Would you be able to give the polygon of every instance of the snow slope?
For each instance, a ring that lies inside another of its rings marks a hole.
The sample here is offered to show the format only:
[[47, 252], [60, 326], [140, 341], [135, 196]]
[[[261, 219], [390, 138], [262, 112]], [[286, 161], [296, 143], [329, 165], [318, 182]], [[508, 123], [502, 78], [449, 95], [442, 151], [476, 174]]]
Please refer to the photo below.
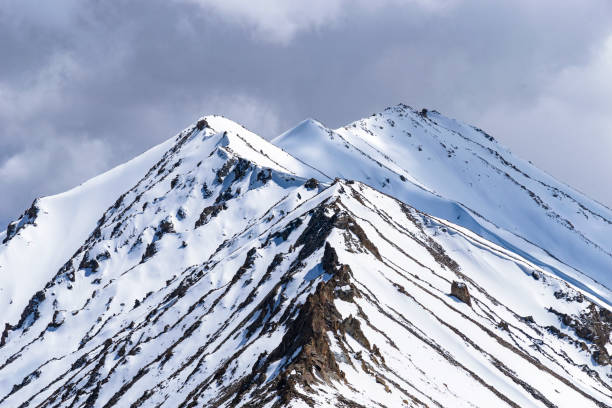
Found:
[[[80, 246], [95, 227], [100, 216], [119, 196], [134, 186], [174, 143], [172, 138], [137, 157], [66, 192], [57, 195], [40, 198], [33, 203], [38, 213], [32, 224], [27, 224], [13, 237], [0, 247], [0, 322], [0, 326], [17, 319], [33, 293], [55, 274], [63, 264]], [[5, 241], [7, 233], [5, 230], [0, 236], [0, 241]]]
[[515, 157], [489, 135], [477, 129], [445, 117], [434, 111], [417, 112], [404, 105], [399, 105], [334, 131], [313, 120], [307, 120], [273, 140], [274, 144], [307, 163], [316, 164], [320, 170], [330, 176], [360, 180], [425, 212], [457, 223], [511, 250], [520, 252], [551, 271], [600, 296], [601, 301], [609, 301], [612, 284], [612, 211], [569, 187], [562, 184], [529, 163]]
[[[132, 188], [163, 155], [182, 137], [193, 130], [195, 126], [191, 126], [178, 135], [164, 142], [135, 158], [64, 193], [37, 199], [34, 205], [39, 209], [35, 221], [36, 229], [26, 223], [21, 231], [5, 245], [0, 246], [0, 305], [3, 312], [0, 317], [0, 326], [17, 319], [33, 293], [40, 288], [41, 284], [50, 279], [80, 246], [94, 229], [98, 220], [104, 211], [122, 194]], [[239, 154], [248, 159], [255, 157], [266, 166], [291, 173], [325, 178], [322, 174], [301, 163], [279, 149], [266, 143], [270, 156], [265, 156], [260, 152], [262, 139], [253, 135], [241, 126], [221, 117], [207, 117], [211, 125], [230, 130], [225, 143], [229, 143], [229, 138], [236, 139], [232, 146]], [[245, 136], [250, 136], [251, 146], [241, 139], [240, 132]], [[6, 231], [0, 236], [0, 240], [4, 240]], [[28, 278], [22, 278], [25, 271]]]
[[[209, 115], [154, 150], [157, 157], [137, 170], [132, 161], [125, 166], [142, 173], [123, 189], [113, 184], [113, 170], [87, 183], [73, 211], [85, 211], [80, 205], [114, 193], [114, 198], [88, 215], [89, 228], [70, 248], [60, 240], [64, 230], [44, 226], [70, 224], [69, 207], [50, 211], [45, 198], [39, 201], [40, 211], [28, 211], [16, 224], [1, 251], [17, 251], [16, 242], [43, 238], [44, 242], [28, 248], [27, 256], [64, 251], [36, 272], [36, 281], [18, 287], [23, 300], [18, 312], [11, 312], [0, 338], [0, 407], [34, 406], [41, 407], [288, 407], [423, 407], [427, 406], [480, 407], [603, 407], [612, 405], [611, 341], [612, 317], [609, 291], [519, 235], [529, 228], [507, 231], [450, 198], [430, 192], [435, 178], [422, 180], [398, 166], [404, 147], [380, 136], [390, 160], [375, 162], [363, 135], [341, 135], [309, 120], [276, 141], [285, 151], [227, 119]], [[8, 275], [0, 268], [0, 301], [6, 302], [5, 289], [24, 270], [15, 262]], [[607, 242], [594, 233], [592, 242]], [[585, 234], [590, 223], [578, 224]]]

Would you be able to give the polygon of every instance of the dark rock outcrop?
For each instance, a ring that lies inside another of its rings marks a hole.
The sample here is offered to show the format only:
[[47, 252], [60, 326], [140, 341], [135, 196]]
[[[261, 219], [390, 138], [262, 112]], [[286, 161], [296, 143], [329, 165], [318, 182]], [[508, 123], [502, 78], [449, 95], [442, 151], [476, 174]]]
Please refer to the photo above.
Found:
[[272, 173], [270, 169], [264, 169], [260, 171], [259, 171], [257, 175], [257, 180], [263, 182], [261, 183], [266, 184], [272, 177]]
[[223, 183], [223, 181], [228, 174], [229, 174], [230, 170], [235, 163], [237, 159], [231, 158], [225, 162], [223, 166], [216, 171], [216, 182], [220, 184], [221, 183]]
[[196, 128], [201, 131], [202, 130], [206, 127], [208, 127], [208, 122], [203, 118], [202, 118], [198, 120], [196, 124]]
[[[287, 403], [295, 397], [295, 383], [309, 388], [321, 379], [325, 381], [344, 381], [345, 375], [340, 369], [329, 344], [328, 332], [339, 333], [343, 324], [342, 317], [334, 305], [334, 288], [346, 285], [350, 278], [350, 270], [348, 266], [339, 264], [336, 252], [327, 242], [322, 261], [322, 266], [326, 273], [331, 274], [332, 278], [326, 282], [321, 282], [313, 293], [308, 296], [306, 302], [302, 305], [296, 318], [291, 322], [283, 339], [277, 348], [269, 354], [268, 362], [272, 362], [287, 356], [297, 355], [279, 377], [279, 386], [285, 384], [280, 391], [281, 398]], [[367, 344], [369, 343], [359, 328], [359, 324], [347, 321], [346, 328]]]
[[201, 213], [199, 219], [195, 223], [195, 229], [207, 223], [211, 218], [215, 217], [223, 210], [227, 209], [227, 205], [223, 201], [223, 203], [210, 206], [206, 207]]
[[86, 253], [79, 265], [79, 270], [86, 270], [85, 275], [88, 276], [93, 273], [97, 273], [99, 266], [99, 262], [95, 259], [90, 259], [88, 253]]
[[471, 297], [469, 293], [468, 289], [465, 283], [461, 282], [453, 281], [451, 287], [451, 295], [452, 295], [463, 302], [471, 306]]
[[607, 350], [606, 346], [610, 340], [612, 331], [612, 312], [604, 308], [600, 308], [592, 303], [578, 315], [571, 315], [559, 312], [550, 307], [548, 311], [557, 315], [563, 324], [571, 328], [579, 338], [593, 343], [593, 347], [592, 356], [595, 362], [601, 365], [608, 365], [612, 363], [611, 358]]
[[32, 225], [36, 226], [36, 219], [40, 211], [38, 200], [37, 198], [32, 204], [29, 209], [25, 211], [23, 215], [17, 220], [8, 224], [6, 232], [6, 236], [2, 242], [3, 244], [9, 241], [22, 229], [27, 225]]
[[156, 230], [155, 237], [156, 240], [161, 238], [164, 234], [171, 233], [176, 233], [174, 226], [174, 224], [169, 219], [165, 219], [160, 222], [160, 223]]
[[157, 251], [157, 248], [155, 242], [150, 242], [147, 246], [141, 260], [141, 263], [143, 263], [147, 260], [153, 256], [154, 256]]
[[305, 188], [309, 189], [309, 190], [317, 188], [319, 184], [318, 180], [315, 179], [315, 178], [311, 178], [307, 180], [305, 184], [304, 183]]

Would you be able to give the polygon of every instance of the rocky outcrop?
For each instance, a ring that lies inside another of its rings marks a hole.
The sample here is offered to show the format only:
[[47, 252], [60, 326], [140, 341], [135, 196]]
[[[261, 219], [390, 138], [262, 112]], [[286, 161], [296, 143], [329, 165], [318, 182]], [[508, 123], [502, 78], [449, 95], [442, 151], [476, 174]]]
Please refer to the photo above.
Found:
[[85, 275], [88, 276], [93, 273], [97, 273], [99, 266], [99, 262], [95, 259], [90, 259], [89, 255], [90, 254], [86, 253], [81, 261], [79, 265], [79, 270], [85, 270]]
[[353, 316], [350, 316], [343, 320], [341, 326], [341, 330], [345, 333], [349, 335], [362, 345], [365, 349], [370, 350], [371, 348], [369, 340], [366, 337], [361, 328], [361, 322]]
[[196, 128], [200, 131], [207, 127], [208, 127], [208, 123], [206, 119], [202, 118], [198, 120], [196, 124]]
[[39, 205], [39, 201], [37, 198], [32, 204], [29, 209], [25, 211], [23, 215], [17, 220], [8, 224], [5, 237], [2, 242], [3, 244], [9, 241], [23, 228], [28, 225], [32, 225], [36, 226], [36, 219], [40, 211]]
[[230, 170], [234, 165], [235, 164], [237, 159], [231, 158], [224, 163], [223, 166], [216, 171], [216, 179], [215, 181], [220, 184], [224, 181], [225, 177], [229, 174]]
[[468, 289], [465, 283], [461, 282], [453, 281], [451, 287], [451, 295], [470, 306], [471, 306], [471, 297], [469, 293]]
[[141, 259], [141, 263], [142, 263], [146, 262], [149, 258], [153, 257], [157, 252], [156, 242], [152, 242], [147, 245], [147, 246], [143, 255]]
[[304, 185], [306, 189], [314, 189], [318, 187], [319, 185], [319, 181], [314, 178], [309, 178]]
[[222, 204], [217, 204], [204, 208], [199, 217], [196, 221], [194, 227], [197, 228], [207, 223], [211, 218], [216, 217], [219, 213], [225, 209], [227, 209], [227, 205], [224, 203], [220, 203]]
[[[350, 268], [346, 265], [340, 265], [335, 250], [326, 242], [324, 253], [321, 264], [324, 270], [332, 276], [328, 281], [319, 283], [315, 291], [307, 297], [306, 302], [300, 306], [297, 316], [289, 325], [286, 333], [278, 347], [268, 355], [267, 362], [273, 362], [285, 357], [296, 355], [277, 380], [282, 400], [287, 403], [297, 395], [294, 385], [298, 384], [308, 389], [318, 381], [344, 381], [345, 373], [341, 371], [331, 351], [327, 332], [339, 333], [343, 324], [342, 317], [334, 305], [334, 292], [336, 288], [348, 284], [350, 279]], [[353, 323], [354, 328], [359, 326]]]
[[163, 235], [171, 233], [176, 233], [176, 231], [174, 225], [170, 219], [165, 219], [160, 222], [160, 223], [157, 228], [155, 234], [155, 238], [156, 240], [160, 239]]
[[579, 315], [572, 315], [559, 312], [552, 308], [547, 309], [552, 313], [556, 314], [564, 325], [572, 329], [578, 338], [585, 340], [592, 343], [592, 357], [595, 362], [600, 365], [608, 365], [612, 363], [611, 358], [607, 350], [607, 345], [610, 341], [612, 329], [612, 312], [606, 309], [589, 302], [589, 306], [583, 310]]

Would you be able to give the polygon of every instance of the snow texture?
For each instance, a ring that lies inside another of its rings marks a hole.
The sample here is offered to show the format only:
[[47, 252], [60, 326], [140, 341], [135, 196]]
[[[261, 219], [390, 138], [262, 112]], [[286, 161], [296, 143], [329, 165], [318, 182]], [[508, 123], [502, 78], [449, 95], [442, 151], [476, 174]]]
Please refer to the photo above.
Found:
[[611, 332], [612, 211], [519, 159], [484, 132], [431, 111], [415, 111], [403, 104], [334, 131], [310, 119], [269, 142], [224, 117], [207, 116], [146, 153], [65, 193], [40, 199], [0, 235], [0, 331], [0, 407], [185, 407], [189, 406], [234, 407], [434, 407], [604, 407], [612, 405]]

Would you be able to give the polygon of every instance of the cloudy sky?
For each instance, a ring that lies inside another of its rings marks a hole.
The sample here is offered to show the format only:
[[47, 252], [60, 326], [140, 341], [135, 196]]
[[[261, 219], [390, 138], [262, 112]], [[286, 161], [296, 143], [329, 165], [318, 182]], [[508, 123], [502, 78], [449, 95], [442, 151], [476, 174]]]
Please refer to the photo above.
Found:
[[237, 0], [53, 0], [0, 0], [0, 227], [19, 215], [36, 196], [58, 193], [120, 163], [177, 133], [202, 114], [219, 113], [231, 118], [266, 137], [272, 137], [309, 116], [334, 128], [403, 101], [416, 108], [427, 107], [483, 128], [521, 156], [608, 206], [612, 204], [612, 2], [608, 0], [499, 0], [311, 0], [307, 1], [263, 0], [252, 2]]

